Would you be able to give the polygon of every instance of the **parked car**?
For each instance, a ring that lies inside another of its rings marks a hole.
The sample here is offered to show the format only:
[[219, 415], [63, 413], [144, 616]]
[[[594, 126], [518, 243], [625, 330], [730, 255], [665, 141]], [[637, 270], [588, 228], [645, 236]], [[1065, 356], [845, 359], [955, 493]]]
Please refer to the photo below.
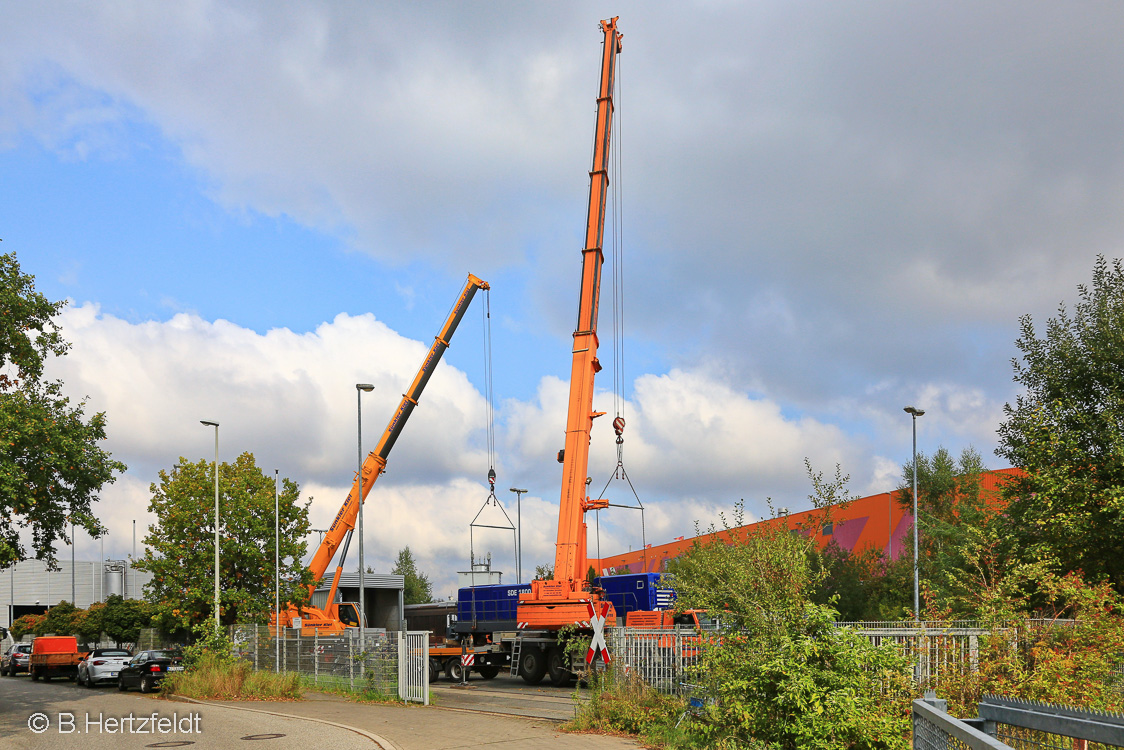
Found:
[[148, 693], [155, 689], [169, 673], [182, 671], [182, 653], [177, 650], [150, 650], [138, 652], [118, 673], [118, 689], [124, 691], [134, 686], [139, 688], [142, 693]]
[[90, 688], [101, 682], [116, 682], [120, 671], [130, 660], [132, 655], [128, 649], [94, 649], [78, 666], [78, 683]]
[[17, 643], [9, 647], [0, 658], [0, 675], [15, 676], [19, 671], [27, 672], [28, 668], [31, 651], [31, 644]]

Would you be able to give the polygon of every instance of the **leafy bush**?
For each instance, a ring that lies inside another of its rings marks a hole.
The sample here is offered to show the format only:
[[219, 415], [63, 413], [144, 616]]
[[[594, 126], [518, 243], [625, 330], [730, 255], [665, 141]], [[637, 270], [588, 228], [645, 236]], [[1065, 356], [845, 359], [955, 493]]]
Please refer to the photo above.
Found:
[[711, 742], [726, 739], [741, 743], [760, 741], [771, 747], [833, 750], [868, 748], [907, 748], [909, 731], [909, 678], [906, 660], [892, 645], [877, 647], [854, 631], [833, 625], [837, 614], [831, 607], [806, 604], [803, 618], [793, 618], [768, 631], [753, 633], [729, 633], [704, 645], [698, 669], [699, 680], [716, 702], [706, 708], [711, 721], [698, 725], [698, 731]]
[[37, 634], [46, 618], [45, 614], [37, 615], [25, 615], [18, 618], [13, 622], [10, 628], [10, 633], [13, 639], [17, 641], [21, 640], [26, 634]]

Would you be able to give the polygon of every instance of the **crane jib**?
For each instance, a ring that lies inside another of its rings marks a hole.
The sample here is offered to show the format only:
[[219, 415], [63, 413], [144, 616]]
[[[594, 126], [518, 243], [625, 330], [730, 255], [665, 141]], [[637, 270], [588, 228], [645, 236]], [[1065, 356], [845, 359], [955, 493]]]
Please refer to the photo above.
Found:
[[364, 460], [362, 468], [309, 565], [314, 582], [320, 581], [341, 544], [344, 534], [355, 528], [360, 502], [369, 492], [385, 467], [389, 453], [405, 425], [457, 328], [477, 290], [491, 288], [487, 283], [469, 273], [468, 279], [453, 308], [425, 358], [407, 393], [403, 398], [387, 426], [377, 447]]

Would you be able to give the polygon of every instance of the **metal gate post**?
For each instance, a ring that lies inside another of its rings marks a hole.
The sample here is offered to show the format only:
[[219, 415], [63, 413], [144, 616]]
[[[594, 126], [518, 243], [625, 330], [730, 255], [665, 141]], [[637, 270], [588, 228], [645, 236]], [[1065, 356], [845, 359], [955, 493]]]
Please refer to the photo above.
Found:
[[398, 693], [400, 700], [407, 701], [409, 693], [408, 685], [406, 643], [406, 633], [400, 630], [397, 635], [398, 677]]
[[318, 643], [318, 628], [314, 633], [314, 684], [318, 684], [318, 670], [320, 658], [320, 651]]
[[348, 653], [349, 657], [348, 661], [349, 667], [349, 684], [350, 690], [354, 691], [354, 668], [355, 656], [354, 639], [348, 636]]

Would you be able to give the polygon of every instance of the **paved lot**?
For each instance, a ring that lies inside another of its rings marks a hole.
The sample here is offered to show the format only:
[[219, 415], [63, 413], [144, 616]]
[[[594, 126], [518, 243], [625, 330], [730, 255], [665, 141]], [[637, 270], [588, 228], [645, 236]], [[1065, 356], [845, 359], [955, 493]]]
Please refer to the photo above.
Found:
[[[488, 748], [494, 750], [624, 750], [642, 747], [631, 739], [562, 733], [557, 721], [498, 715], [457, 709], [453, 704], [491, 708], [572, 714], [571, 691], [499, 683], [467, 690], [450, 687], [438, 689], [436, 706], [354, 703], [335, 696], [312, 693], [299, 702], [191, 703], [163, 701], [133, 692], [121, 694], [111, 687], [89, 690], [67, 682], [33, 683], [25, 676], [0, 679], [0, 750], [59, 750], [63, 748], [139, 748], [167, 742], [190, 742], [192, 750], [244, 747], [248, 750], [304, 750], [321, 747], [343, 750], [382, 748], [386, 750], [458, 750], [462, 748]], [[153, 712], [175, 725], [179, 732], [151, 733]], [[36, 713], [46, 716], [46, 730], [37, 734], [28, 727], [29, 718]], [[134, 717], [132, 734], [123, 725], [111, 727], [107, 719], [125, 719]], [[254, 735], [281, 735], [257, 740]], [[149, 733], [136, 733], [145, 726]]]
[[[25, 676], [0, 678], [0, 750], [57, 750], [75, 748], [98, 750], [141, 748], [157, 743], [189, 742], [192, 750], [224, 750], [242, 745], [255, 750], [305, 750], [316, 747], [329, 747], [335, 750], [378, 750], [378, 739], [345, 727], [337, 727], [301, 718], [286, 718], [210, 705], [195, 705], [161, 700], [134, 692], [120, 693], [112, 686], [88, 690], [68, 681], [33, 682]], [[270, 739], [252, 740], [248, 738], [268, 734]]]
[[439, 707], [483, 711], [505, 715], [566, 721], [573, 717], [575, 708], [575, 688], [555, 688], [546, 683], [531, 687], [520, 678], [514, 678], [504, 675], [491, 680], [472, 679], [464, 686], [442, 681], [431, 684], [431, 701]]

